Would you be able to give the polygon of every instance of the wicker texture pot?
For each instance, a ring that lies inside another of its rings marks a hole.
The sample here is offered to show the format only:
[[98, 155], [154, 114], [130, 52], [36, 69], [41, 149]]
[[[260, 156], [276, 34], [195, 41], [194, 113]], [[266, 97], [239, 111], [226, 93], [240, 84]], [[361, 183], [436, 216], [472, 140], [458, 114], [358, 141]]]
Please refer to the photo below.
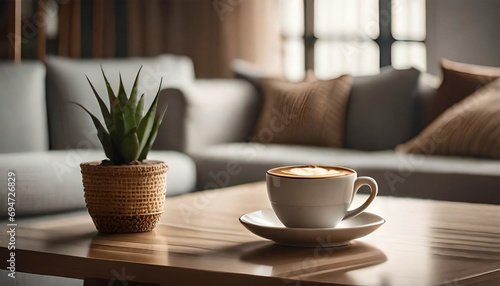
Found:
[[169, 167], [164, 163], [159, 161], [145, 160], [141, 165], [104, 166], [99, 162], [89, 162], [80, 164], [84, 189], [84, 195], [88, 211], [96, 227], [99, 232], [114, 233], [144, 232], [153, 230], [159, 221], [164, 211], [166, 188], [166, 173]]

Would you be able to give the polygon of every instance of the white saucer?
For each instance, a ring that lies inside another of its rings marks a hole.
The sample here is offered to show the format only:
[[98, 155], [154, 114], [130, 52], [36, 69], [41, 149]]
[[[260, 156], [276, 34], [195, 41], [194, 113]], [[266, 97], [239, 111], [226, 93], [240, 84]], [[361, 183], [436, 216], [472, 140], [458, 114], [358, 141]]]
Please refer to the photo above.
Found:
[[288, 228], [283, 225], [277, 217], [272, 209], [266, 209], [246, 214], [240, 217], [240, 221], [248, 230], [257, 235], [283, 245], [306, 247], [336, 247], [348, 245], [350, 240], [365, 236], [373, 232], [385, 223], [385, 219], [375, 214], [367, 212], [363, 212], [357, 216], [342, 221], [334, 228]]

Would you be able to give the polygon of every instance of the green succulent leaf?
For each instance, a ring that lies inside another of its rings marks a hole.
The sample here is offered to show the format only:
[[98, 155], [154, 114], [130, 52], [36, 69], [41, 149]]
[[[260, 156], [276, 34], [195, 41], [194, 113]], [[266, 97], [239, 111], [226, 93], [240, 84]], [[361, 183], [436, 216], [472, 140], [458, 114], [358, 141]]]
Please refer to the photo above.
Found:
[[[138, 122], [136, 114], [137, 104], [137, 97], [138, 83], [140, 72], [143, 66], [141, 66], [136, 76], [132, 89], [130, 96], [127, 101], [125, 105], [123, 105], [124, 118], [125, 128], [126, 133], [134, 127], [138, 127], [139, 122], [141, 118], [140, 117]], [[121, 89], [123, 88], [123, 84], [120, 82]], [[142, 117], [142, 113], [140, 116]]]
[[[119, 101], [115, 101], [115, 105], [112, 112], [112, 117], [114, 125], [114, 134], [123, 136], [125, 134], [124, 129], [123, 111], [120, 105]], [[119, 138], [122, 139], [124, 138]]]
[[159, 88], [154, 100], [145, 116], [142, 119], [138, 127], [137, 133], [139, 138], [140, 144], [140, 149], [143, 150], [147, 142], [147, 140], [150, 136], [153, 125], [155, 120], [155, 116], [158, 102], [159, 94], [161, 90], [161, 85], [162, 81], [161, 79]]
[[109, 112], [107, 107], [97, 92], [87, 76], [86, 75], [87, 81], [88, 81], [97, 100], [99, 104], [102, 115], [107, 128], [108, 128], [109, 131], [112, 123], [112, 120], [110, 112]]
[[141, 66], [139, 69], [134, 82], [130, 95], [130, 97], [128, 101], [131, 102], [135, 105], [137, 102], [137, 98], [138, 86], [139, 76], [143, 66], [141, 64]]
[[121, 74], [119, 75], [120, 83], [117, 96], [112, 89], [101, 65], [101, 70], [106, 85], [109, 102], [109, 110], [87, 76], [87, 79], [99, 105], [107, 130], [95, 115], [80, 104], [75, 103], [86, 111], [90, 116], [97, 130], [97, 134], [100, 141], [108, 158], [116, 165], [127, 163], [137, 160], [144, 160], [151, 148], [157, 136], [160, 125], [166, 112], [166, 108], [160, 112], [157, 112], [158, 108], [159, 96], [161, 89], [162, 81], [160, 81], [160, 85], [152, 103], [144, 116], [145, 93], [137, 101], [138, 84], [142, 65], [137, 74], [129, 97], [125, 91]]
[[136, 128], [135, 113], [135, 104], [134, 104], [127, 102], [123, 108], [123, 115], [124, 123], [125, 133], [128, 133], [132, 128]]
[[119, 87], [118, 98], [119, 101], [121, 106], [124, 107], [126, 104], [128, 100], [127, 97], [124, 87], [121, 74], [119, 74], [120, 83]]
[[136, 131], [135, 127], [125, 134], [124, 139], [122, 143], [122, 155], [126, 162], [131, 162], [138, 159], [139, 151], [139, 142]]
[[146, 159], [147, 155], [152, 147], [153, 144], [156, 138], [158, 133], [159, 127], [163, 119], [165, 113], [167, 109], [167, 106], [160, 114], [156, 115], [152, 129], [148, 139], [143, 149], [142, 149], [138, 159], [139, 160], [141, 161]]
[[107, 157], [112, 161], [114, 160], [114, 155], [113, 148], [110, 136], [107, 132], [103, 125], [101, 123], [96, 116], [95, 116], [86, 108], [80, 104], [75, 102], [72, 102], [75, 104], [79, 106], [89, 114], [97, 130], [97, 134], [100, 141]]
[[109, 104], [110, 102], [110, 109], [112, 110], [114, 106], [114, 102], [115, 102], [117, 98], [116, 97], [113, 90], [110, 85], [108, 80], [104, 72], [102, 65], [101, 66], [101, 70], [103, 77], [105, 81], [106, 86], [108, 94]]
[[124, 137], [125, 133], [123, 114], [120, 104], [118, 100], [116, 100], [115, 105], [112, 112], [113, 124], [113, 128], [111, 132], [110, 130], [110, 134], [115, 152], [115, 153], [122, 154], [122, 150], [121, 150]]
[[[136, 76], [131, 92], [130, 96], [127, 101], [125, 105], [123, 107], [123, 113], [125, 128], [125, 132], [127, 133], [132, 128], [137, 127], [138, 123], [136, 119], [137, 97], [138, 83], [140, 72], [142, 68], [142, 66], [141, 66]], [[122, 83], [120, 87], [123, 87]]]
[[143, 93], [140, 98], [136, 108], [135, 115], [135, 121], [137, 125], [140, 124], [141, 121], [143, 117], [144, 101], [144, 93]]

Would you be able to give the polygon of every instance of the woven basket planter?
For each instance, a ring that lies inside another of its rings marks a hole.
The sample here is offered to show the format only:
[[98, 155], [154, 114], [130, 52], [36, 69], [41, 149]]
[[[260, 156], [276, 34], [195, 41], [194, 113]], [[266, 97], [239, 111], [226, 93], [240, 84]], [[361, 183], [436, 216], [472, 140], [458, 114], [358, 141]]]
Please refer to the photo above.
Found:
[[166, 173], [169, 167], [164, 163], [159, 161], [145, 160], [141, 165], [129, 165], [113, 166], [101, 165], [101, 162], [89, 162], [80, 164], [84, 189], [84, 195], [88, 211], [98, 231], [108, 233], [119, 233], [144, 232], [153, 230], [159, 221], [164, 211], [166, 188]]

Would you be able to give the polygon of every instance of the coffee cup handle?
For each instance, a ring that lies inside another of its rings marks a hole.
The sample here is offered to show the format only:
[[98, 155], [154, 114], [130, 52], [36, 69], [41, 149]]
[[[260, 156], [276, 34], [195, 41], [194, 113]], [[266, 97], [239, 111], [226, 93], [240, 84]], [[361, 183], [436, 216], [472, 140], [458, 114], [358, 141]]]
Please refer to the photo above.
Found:
[[343, 219], [345, 219], [353, 217], [361, 213], [362, 212], [372, 203], [376, 196], [378, 192], [378, 186], [376, 182], [373, 178], [369, 177], [358, 177], [354, 184], [354, 188], [353, 197], [351, 198], [351, 202], [361, 186], [365, 185], [369, 186], [371, 191], [370, 195], [366, 201], [359, 207], [353, 210], [349, 210], [346, 214]]

